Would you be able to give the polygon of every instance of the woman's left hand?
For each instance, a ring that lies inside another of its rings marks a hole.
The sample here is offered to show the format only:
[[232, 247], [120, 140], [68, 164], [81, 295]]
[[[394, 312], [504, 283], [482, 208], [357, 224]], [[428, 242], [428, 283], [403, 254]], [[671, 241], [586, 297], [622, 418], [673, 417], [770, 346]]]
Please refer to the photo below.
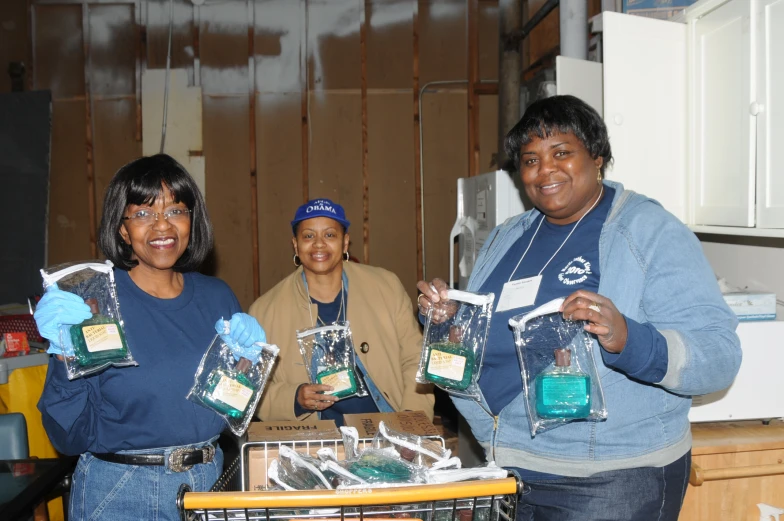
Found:
[[625, 347], [628, 332], [625, 318], [616, 307], [610, 299], [593, 292], [583, 290], [579, 290], [566, 297], [561, 309], [564, 318], [568, 320], [584, 320], [588, 322], [584, 329], [589, 332], [595, 334], [604, 349], [612, 353], [620, 353]]

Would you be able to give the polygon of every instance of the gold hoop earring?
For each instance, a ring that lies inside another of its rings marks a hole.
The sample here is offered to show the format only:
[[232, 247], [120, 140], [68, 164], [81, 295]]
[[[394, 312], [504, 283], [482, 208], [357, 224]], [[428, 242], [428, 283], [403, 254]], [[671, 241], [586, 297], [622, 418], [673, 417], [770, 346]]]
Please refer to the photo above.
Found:
[[298, 255], [296, 254], [294, 254], [293, 259], [294, 266], [297, 267], [301, 266], [301, 261]]
[[343, 258], [345, 262], [348, 262], [350, 258], [349, 254], [346, 250], [343, 254]]
[[601, 169], [597, 167], [597, 182], [600, 186], [602, 183], [602, 176]]

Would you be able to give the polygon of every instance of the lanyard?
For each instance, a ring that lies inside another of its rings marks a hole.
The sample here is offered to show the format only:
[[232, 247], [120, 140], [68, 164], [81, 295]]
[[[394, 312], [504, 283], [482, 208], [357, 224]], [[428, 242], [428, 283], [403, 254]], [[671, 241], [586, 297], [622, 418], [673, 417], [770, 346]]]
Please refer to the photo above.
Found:
[[[344, 320], [346, 316], [345, 301], [345, 289], [347, 285], [347, 277], [344, 271], [341, 278], [341, 303], [337, 319], [336, 321], [340, 321], [340, 314], [342, 310], [343, 312]], [[312, 327], [317, 326], [313, 319], [311, 305], [313, 302], [310, 296], [309, 291], [307, 280], [303, 270], [302, 274], [302, 278], [304, 285], [306, 289], [308, 304], [308, 308], [310, 316]]]
[[[536, 275], [539, 276], [560, 251], [576, 229], [584, 217], [593, 210], [601, 199], [603, 194], [603, 185], [596, 200], [588, 210], [580, 218], [564, 240], [555, 252]], [[507, 282], [511, 281], [516, 271], [528, 252], [546, 216], [544, 214], [527, 247], [514, 269]]]

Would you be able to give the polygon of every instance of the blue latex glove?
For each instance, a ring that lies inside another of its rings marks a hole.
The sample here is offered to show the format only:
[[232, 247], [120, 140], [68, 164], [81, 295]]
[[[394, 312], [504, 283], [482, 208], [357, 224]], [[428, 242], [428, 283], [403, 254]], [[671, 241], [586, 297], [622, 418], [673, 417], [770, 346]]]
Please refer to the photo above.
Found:
[[[64, 346], [68, 350], [69, 345], [61, 346], [59, 328], [63, 326], [78, 324], [92, 317], [91, 309], [78, 295], [58, 289], [56, 283], [47, 288], [45, 293], [39, 302], [34, 313], [34, 318], [41, 336], [49, 340], [50, 346], [47, 352], [54, 354], [62, 354]], [[66, 342], [70, 342], [70, 338], [66, 335]]]
[[246, 358], [255, 364], [258, 360], [261, 352], [261, 346], [257, 343], [266, 343], [266, 333], [255, 318], [245, 313], [235, 313], [229, 322], [222, 318], [216, 322], [215, 329], [220, 336], [222, 341], [228, 345], [231, 349], [235, 359]]

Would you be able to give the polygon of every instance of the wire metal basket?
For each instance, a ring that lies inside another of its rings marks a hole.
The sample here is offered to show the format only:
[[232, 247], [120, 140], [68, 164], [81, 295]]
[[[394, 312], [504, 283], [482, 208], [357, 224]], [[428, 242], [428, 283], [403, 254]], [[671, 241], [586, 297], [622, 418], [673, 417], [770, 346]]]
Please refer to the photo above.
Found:
[[[250, 485], [250, 455], [252, 451], [260, 452], [263, 456], [263, 465], [265, 469], [269, 467], [273, 455], [277, 455], [281, 446], [285, 445], [297, 451], [313, 455], [321, 448], [330, 448], [337, 454], [343, 446], [343, 440], [339, 439], [326, 440], [248, 441], [243, 443], [240, 452], [241, 481], [236, 486], [236, 490], [248, 491], [254, 490]], [[422, 436], [423, 445], [430, 443], [437, 445], [441, 448], [445, 448], [445, 442], [442, 436]], [[373, 443], [373, 438], [362, 438], [358, 440], [360, 449], [368, 448]], [[268, 488], [270, 484], [266, 476], [263, 488]]]
[[187, 485], [181, 485], [177, 502], [182, 521], [274, 521], [293, 520], [320, 521], [389, 521], [403, 519], [411, 521], [514, 521], [520, 484], [516, 478], [468, 481], [445, 484], [419, 485], [372, 489], [291, 491], [240, 491], [244, 479], [241, 471], [243, 459], [241, 455], [232, 462], [209, 492], [191, 492]]

